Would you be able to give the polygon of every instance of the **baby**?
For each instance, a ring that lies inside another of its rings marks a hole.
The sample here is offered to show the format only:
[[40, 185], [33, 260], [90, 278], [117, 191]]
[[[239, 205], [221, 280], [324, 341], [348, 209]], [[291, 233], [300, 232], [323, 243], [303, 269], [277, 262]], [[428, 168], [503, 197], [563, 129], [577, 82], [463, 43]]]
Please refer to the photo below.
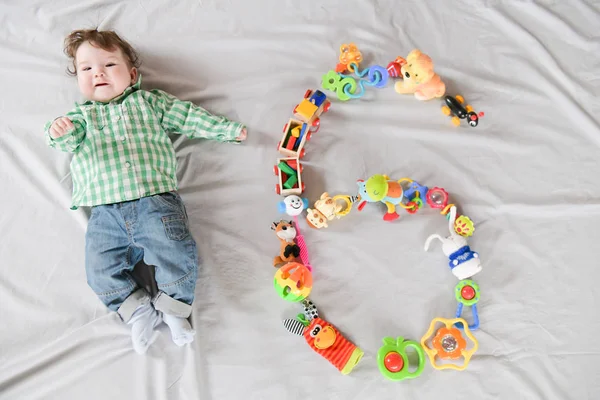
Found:
[[[192, 342], [195, 334], [187, 319], [191, 313], [197, 277], [198, 259], [196, 243], [190, 233], [185, 206], [177, 192], [176, 155], [167, 133], [179, 133], [191, 137], [238, 143], [246, 139], [246, 128], [242, 124], [214, 115], [188, 101], [182, 101], [161, 90], [142, 90], [137, 53], [113, 31], [76, 30], [65, 39], [65, 53], [71, 58], [80, 91], [86, 100], [65, 115], [45, 124], [45, 134], [48, 145], [59, 150], [72, 153], [71, 170], [73, 184], [72, 209], [82, 206], [92, 207], [86, 234], [85, 263], [88, 284], [104, 304], [130, 326], [133, 346], [137, 353], [145, 353], [152, 341], [154, 329], [162, 320], [169, 326], [173, 342], [180, 346]], [[141, 260], [156, 268], [157, 295], [152, 298], [130, 275], [134, 267]]]

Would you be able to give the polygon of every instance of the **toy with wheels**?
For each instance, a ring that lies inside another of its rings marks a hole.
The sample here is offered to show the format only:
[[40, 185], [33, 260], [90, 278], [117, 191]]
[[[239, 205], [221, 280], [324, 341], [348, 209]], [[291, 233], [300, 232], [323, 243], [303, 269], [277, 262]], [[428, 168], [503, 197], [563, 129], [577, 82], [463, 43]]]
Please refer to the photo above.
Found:
[[278, 151], [286, 156], [302, 158], [305, 153], [304, 146], [306, 141], [310, 140], [311, 133], [308, 124], [292, 118], [286, 124], [283, 129], [283, 134], [282, 139], [278, 144]]
[[[439, 370], [448, 369], [452, 369], [461, 371], [466, 369], [472, 356], [478, 348], [478, 342], [470, 331], [465, 320], [461, 318], [450, 319], [440, 318], [434, 318], [431, 323], [429, 329], [426, 334], [422, 337], [421, 342], [423, 349], [428, 356], [433, 367]], [[464, 327], [464, 334], [472, 341], [472, 347], [468, 350], [468, 345], [460, 330], [453, 325], [461, 323]], [[439, 361], [458, 360], [462, 357], [464, 359], [462, 365], [453, 363], [441, 363]], [[436, 330], [436, 323], [443, 323], [445, 326]]]
[[[389, 380], [396, 381], [415, 378], [422, 373], [425, 365], [425, 355], [423, 349], [420, 344], [414, 341], [404, 341], [404, 337], [399, 337], [395, 339], [388, 337], [383, 339], [384, 345], [378, 350], [377, 359], [378, 366], [381, 374]], [[409, 372], [409, 359], [406, 348], [413, 348], [416, 353], [418, 358], [416, 368], [413, 372]]]
[[465, 119], [471, 127], [475, 127], [478, 125], [479, 119], [484, 116], [483, 112], [476, 113], [471, 105], [463, 106], [464, 102], [464, 98], [462, 96], [458, 95], [454, 97], [448, 95], [444, 97], [444, 105], [442, 108], [442, 112], [444, 115], [452, 117], [452, 123], [456, 126], [460, 126], [460, 119]]
[[331, 104], [326, 95], [320, 90], [313, 91], [309, 89], [305, 92], [304, 99], [293, 109], [294, 116], [299, 120], [305, 123], [309, 126], [312, 133], [316, 133], [320, 126], [320, 115], [327, 112], [330, 108]]
[[277, 159], [277, 163], [274, 167], [274, 173], [278, 178], [278, 182], [276, 186], [276, 193], [283, 196], [294, 195], [299, 195], [304, 191], [305, 187], [301, 177], [302, 166], [298, 158], [289, 157], [291, 158], [281, 158]]

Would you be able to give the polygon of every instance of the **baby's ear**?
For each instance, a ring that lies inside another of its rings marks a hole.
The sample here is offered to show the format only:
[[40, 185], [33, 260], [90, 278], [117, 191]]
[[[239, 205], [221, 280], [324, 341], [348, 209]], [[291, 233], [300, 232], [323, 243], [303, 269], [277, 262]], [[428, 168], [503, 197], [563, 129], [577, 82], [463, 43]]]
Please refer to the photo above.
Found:
[[420, 50], [418, 49], [414, 49], [407, 55], [406, 59], [409, 60], [413, 60], [415, 59], [422, 54]]
[[135, 84], [137, 82], [138, 78], [138, 72], [137, 68], [133, 67], [132, 67], [130, 71], [131, 83], [131, 84]]

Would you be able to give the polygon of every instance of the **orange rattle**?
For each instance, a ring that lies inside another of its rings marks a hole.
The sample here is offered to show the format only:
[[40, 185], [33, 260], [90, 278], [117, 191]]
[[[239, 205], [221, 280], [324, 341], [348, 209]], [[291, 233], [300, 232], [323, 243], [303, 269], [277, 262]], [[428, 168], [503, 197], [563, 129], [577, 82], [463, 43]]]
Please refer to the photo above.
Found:
[[340, 47], [340, 54], [339, 59], [340, 63], [336, 65], [335, 72], [342, 73], [347, 71], [354, 72], [350, 66], [351, 63], [359, 64], [362, 60], [362, 54], [354, 43], [344, 44]]
[[[434, 318], [431, 323], [429, 329], [421, 340], [421, 345], [428, 356], [433, 367], [438, 370], [451, 369], [462, 371], [467, 367], [472, 356], [478, 348], [478, 342], [469, 330], [468, 325], [464, 319], [460, 318], [451, 319], [439, 318]], [[461, 323], [464, 328], [465, 335], [472, 341], [473, 347], [467, 351], [467, 342], [459, 329], [454, 326], [455, 323]], [[463, 356], [464, 360], [462, 365], [450, 363], [440, 364], [436, 363], [436, 355], [438, 359], [449, 360], [457, 360]], [[431, 342], [431, 347], [426, 344], [431, 338], [435, 329], [436, 322], [442, 322], [445, 326], [437, 330]]]

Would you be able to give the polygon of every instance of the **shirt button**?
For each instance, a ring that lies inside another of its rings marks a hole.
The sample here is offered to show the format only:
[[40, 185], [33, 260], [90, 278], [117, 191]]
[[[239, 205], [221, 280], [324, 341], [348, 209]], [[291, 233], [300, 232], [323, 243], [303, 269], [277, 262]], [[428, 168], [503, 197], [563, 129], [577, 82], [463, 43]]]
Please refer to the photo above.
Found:
[[131, 166], [130, 162], [126, 162], [125, 164], [126, 168], [130, 168]]
[[118, 120], [122, 119], [121, 118], [121, 116], [119, 115], [115, 118]]
[[121, 136], [120, 139], [120, 140], [125, 141], [126, 139], [126, 137], [125, 136]]

